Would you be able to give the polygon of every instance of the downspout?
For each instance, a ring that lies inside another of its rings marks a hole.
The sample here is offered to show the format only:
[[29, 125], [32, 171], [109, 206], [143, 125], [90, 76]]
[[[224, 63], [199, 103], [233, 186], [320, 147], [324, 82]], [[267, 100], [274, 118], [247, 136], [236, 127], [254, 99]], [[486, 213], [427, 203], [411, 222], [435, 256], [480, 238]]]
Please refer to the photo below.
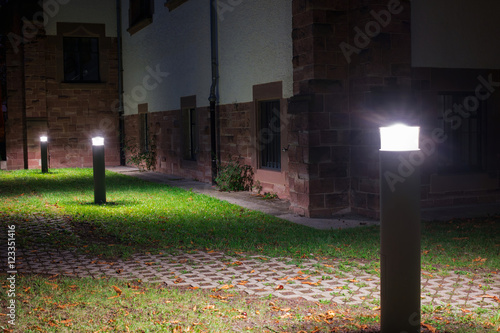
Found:
[[[22, 128], [22, 138], [23, 160], [23, 165], [24, 169], [29, 169], [28, 157], [27, 130], [26, 97], [26, 67], [25, 46], [25, 42], [21, 42], [19, 46], [20, 62], [20, 68], [22, 80], [21, 81], [22, 110], [21, 114]], [[21, 2], [18, 2], [16, 8], [14, 19], [15, 25], [13, 29], [18, 36], [24, 36], [22, 29], [21, 19], [20, 17], [23, 11]]]
[[118, 105], [119, 123], [119, 129], [120, 151], [120, 165], [125, 165], [126, 161], [124, 147], [125, 136], [124, 115], [123, 90], [123, 73], [122, 50], [122, 31], [121, 8], [121, 0], [116, 0], [117, 29], [117, 42], [118, 64], [118, 97], [119, 101]]
[[209, 99], [210, 105], [210, 121], [211, 143], [211, 164], [212, 184], [216, 184], [217, 170], [217, 146], [216, 141], [217, 137], [216, 128], [216, 108], [217, 96], [216, 91], [218, 80], [218, 55], [217, 48], [218, 44], [217, 21], [217, 0], [210, 0], [210, 21], [211, 43], [211, 58], [212, 80]]

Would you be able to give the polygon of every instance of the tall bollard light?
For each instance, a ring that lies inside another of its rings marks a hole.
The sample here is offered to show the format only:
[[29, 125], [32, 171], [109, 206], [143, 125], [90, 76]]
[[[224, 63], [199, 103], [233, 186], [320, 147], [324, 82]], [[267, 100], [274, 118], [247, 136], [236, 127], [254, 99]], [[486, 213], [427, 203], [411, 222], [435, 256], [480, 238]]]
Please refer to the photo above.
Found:
[[100, 137], [96, 137], [92, 139], [93, 153], [93, 165], [94, 187], [94, 194], [95, 204], [102, 204], [106, 203], [106, 198], [105, 175], [105, 165], [104, 142], [104, 138]]
[[47, 136], [42, 136], [40, 137], [41, 157], [41, 169], [42, 173], [48, 173], [48, 140]]
[[410, 127], [403, 124], [380, 128], [381, 143], [380, 156], [380, 198], [381, 232], [381, 314], [380, 320], [382, 333], [409, 333], [420, 332], [420, 318], [421, 314], [420, 293], [421, 264], [420, 241], [420, 176], [419, 167], [421, 160], [415, 161], [419, 154], [419, 127]]

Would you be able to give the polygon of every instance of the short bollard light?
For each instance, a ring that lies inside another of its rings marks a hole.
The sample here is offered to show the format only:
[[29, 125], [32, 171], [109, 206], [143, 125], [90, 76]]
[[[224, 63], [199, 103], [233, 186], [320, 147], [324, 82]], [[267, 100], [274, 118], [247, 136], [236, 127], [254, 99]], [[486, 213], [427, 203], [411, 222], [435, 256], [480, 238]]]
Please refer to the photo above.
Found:
[[46, 136], [42, 136], [40, 137], [41, 157], [41, 169], [42, 173], [48, 173], [48, 137]]
[[420, 318], [421, 314], [420, 293], [421, 264], [420, 241], [420, 171], [418, 166], [411, 163], [419, 153], [419, 127], [412, 127], [398, 124], [388, 127], [380, 127], [381, 144], [380, 155], [380, 207], [381, 229], [381, 316], [380, 320], [382, 333], [407, 332], [407, 333], [420, 332]]
[[94, 194], [95, 204], [102, 204], [106, 203], [105, 173], [105, 166], [104, 143], [104, 138], [100, 137], [92, 137], [93, 155], [93, 165], [94, 187]]

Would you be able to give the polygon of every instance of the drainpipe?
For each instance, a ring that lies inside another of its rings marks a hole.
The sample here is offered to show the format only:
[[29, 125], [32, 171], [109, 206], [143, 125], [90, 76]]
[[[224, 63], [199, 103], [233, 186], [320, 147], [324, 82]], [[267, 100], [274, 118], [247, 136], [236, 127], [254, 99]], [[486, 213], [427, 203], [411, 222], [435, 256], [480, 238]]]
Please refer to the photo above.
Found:
[[125, 165], [126, 163], [124, 148], [125, 133], [124, 122], [124, 114], [123, 91], [123, 74], [122, 51], [122, 31], [121, 8], [121, 0], [116, 0], [117, 29], [117, 41], [118, 63], [118, 91], [119, 101], [118, 105], [119, 121], [119, 129], [120, 151], [120, 165]]
[[217, 23], [217, 7], [216, 0], [210, 0], [210, 20], [211, 42], [211, 57], [212, 79], [212, 84], [211, 84], [209, 100], [210, 104], [210, 121], [211, 143], [211, 159], [212, 181], [213, 186], [216, 182], [217, 172], [217, 156], [216, 133], [216, 108], [217, 96], [216, 91], [218, 79], [218, 65], [217, 48], [218, 44]]

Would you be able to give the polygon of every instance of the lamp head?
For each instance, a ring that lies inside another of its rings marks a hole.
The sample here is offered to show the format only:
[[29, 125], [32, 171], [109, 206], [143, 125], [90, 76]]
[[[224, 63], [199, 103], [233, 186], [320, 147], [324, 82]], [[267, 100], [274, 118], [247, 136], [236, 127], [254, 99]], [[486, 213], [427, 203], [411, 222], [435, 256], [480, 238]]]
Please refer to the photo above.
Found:
[[92, 137], [92, 142], [93, 146], [103, 146], [104, 144], [104, 138], [102, 137], [94, 137], [93, 139]]
[[48, 137], [46, 136], [41, 136], [40, 139], [41, 142], [47, 142], [48, 141]]
[[419, 150], [419, 131], [420, 127], [416, 126], [409, 126], [402, 124], [395, 124], [388, 127], [380, 127], [381, 146], [380, 150], [385, 151], [412, 151]]

